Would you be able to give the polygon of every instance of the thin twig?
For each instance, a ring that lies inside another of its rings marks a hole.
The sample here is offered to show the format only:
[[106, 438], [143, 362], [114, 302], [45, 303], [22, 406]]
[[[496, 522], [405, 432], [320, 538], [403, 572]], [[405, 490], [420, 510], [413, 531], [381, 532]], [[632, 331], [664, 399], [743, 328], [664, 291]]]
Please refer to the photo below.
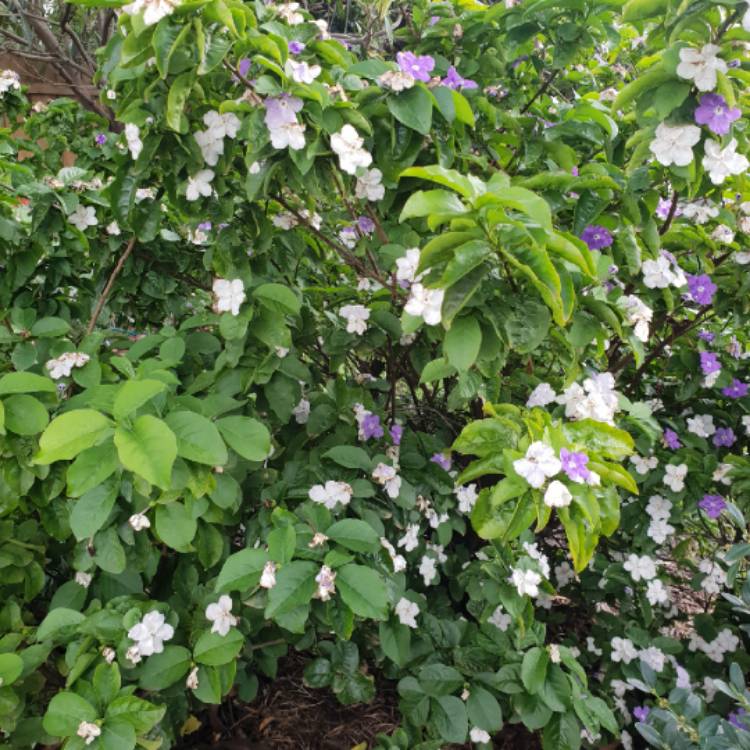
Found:
[[553, 72], [541, 85], [533, 96], [521, 110], [520, 113], [522, 114], [526, 113], [537, 99], [544, 94], [560, 72], [559, 68]]
[[678, 194], [676, 190], [673, 195], [668, 214], [664, 222], [658, 231], [659, 235], [664, 235], [669, 229], [676, 213], [678, 202]]

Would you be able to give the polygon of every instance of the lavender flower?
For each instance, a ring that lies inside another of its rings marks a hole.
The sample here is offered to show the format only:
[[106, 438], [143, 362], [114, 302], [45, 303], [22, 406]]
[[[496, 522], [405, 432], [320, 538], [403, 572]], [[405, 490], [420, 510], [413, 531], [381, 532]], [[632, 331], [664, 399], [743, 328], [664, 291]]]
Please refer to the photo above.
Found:
[[430, 17], [429, 22], [429, 26], [433, 26], [437, 24], [440, 20], [440, 16], [436, 15], [434, 15]]
[[288, 49], [289, 53], [293, 55], [299, 54], [304, 50], [306, 46], [304, 43], [294, 40], [288, 42]]
[[102, 133], [98, 133], [95, 137], [95, 141], [96, 145], [101, 146], [105, 144], [106, 144], [107, 138], [106, 134]]
[[[667, 219], [672, 209], [672, 200], [667, 198], [660, 198], [655, 212], [658, 218], [665, 220]], [[673, 217], [676, 218], [682, 214], [682, 210], [678, 207], [674, 211]]]
[[715, 519], [719, 517], [722, 512], [726, 507], [726, 503], [723, 497], [719, 495], [706, 494], [698, 504], [699, 506], [710, 518]]
[[454, 66], [450, 66], [446, 75], [442, 80], [442, 85], [446, 86], [447, 88], [456, 90], [461, 88], [466, 89], [474, 89], [478, 88], [478, 84], [473, 79], [465, 79], [459, 74]]
[[451, 467], [451, 460], [450, 456], [444, 453], [440, 452], [435, 454], [430, 458], [431, 462], [435, 463], [446, 471], [449, 471]]
[[269, 97], [265, 99], [264, 104], [266, 110], [265, 119], [265, 123], [270, 130], [280, 129], [289, 124], [296, 123], [296, 113], [302, 109], [303, 104], [302, 100], [285, 93], [277, 97]]
[[742, 351], [741, 347], [735, 335], [732, 338], [729, 345], [728, 350], [732, 357], [738, 359], [741, 357]]
[[708, 305], [712, 304], [714, 296], [717, 290], [717, 287], [706, 273], [700, 275], [687, 275], [687, 281], [690, 297], [696, 302], [701, 305]]
[[360, 429], [363, 440], [368, 440], [374, 437], [379, 439], [384, 436], [384, 431], [377, 414], [369, 413], [364, 416], [360, 425]]
[[389, 432], [393, 442], [393, 444], [397, 446], [400, 445], [403, 433], [404, 428], [398, 424], [394, 424], [389, 428]]
[[665, 445], [669, 448], [673, 450], [677, 450], [681, 447], [681, 443], [676, 432], [673, 430], [668, 428], [663, 431], [663, 438]]
[[360, 231], [364, 234], [371, 234], [375, 229], [375, 224], [372, 219], [368, 217], [363, 215], [358, 217], [357, 222], [358, 227]]
[[727, 397], [737, 399], [741, 398], [747, 395], [748, 391], [748, 385], [735, 378], [730, 386], [728, 386], [722, 389], [722, 394]]
[[739, 108], [729, 107], [723, 96], [713, 93], [708, 93], [701, 97], [700, 104], [694, 114], [696, 123], [700, 125], [706, 125], [710, 131], [718, 135], [724, 135], [730, 132], [731, 124], [742, 116]]
[[612, 235], [606, 228], [596, 225], [588, 225], [583, 231], [580, 238], [586, 243], [591, 250], [599, 250], [612, 245], [613, 241]]
[[706, 375], [721, 371], [721, 365], [716, 354], [712, 352], [700, 352], [700, 363], [702, 371]]
[[430, 73], [433, 69], [435, 65], [434, 59], [430, 55], [417, 56], [412, 52], [406, 51], [397, 53], [397, 61], [400, 68], [403, 73], [411, 75], [414, 79], [426, 82], [430, 82]]
[[698, 337], [702, 340], [708, 343], [712, 343], [715, 339], [715, 334], [706, 330], [702, 330], [698, 332]]
[[202, 231], [210, 231], [212, 228], [212, 224], [210, 221], [206, 221], [199, 224], [197, 228]]
[[727, 720], [731, 725], [738, 729], [746, 731], [750, 731], [750, 726], [741, 720], [746, 717], [748, 712], [745, 709], [739, 708], [737, 710], [732, 712], [728, 715]]
[[717, 428], [712, 440], [715, 447], [731, 447], [736, 441], [736, 436], [731, 428]]
[[251, 65], [251, 60], [247, 58], [243, 58], [239, 61], [238, 68], [238, 72], [242, 77], [246, 77], [248, 75]]
[[579, 176], [579, 169], [577, 166], [573, 166], [571, 169], [571, 174], [574, 176]]
[[633, 715], [636, 720], [640, 722], [645, 722], [650, 712], [649, 708], [645, 706], [640, 706], [633, 709]]
[[572, 481], [583, 483], [587, 481], [591, 473], [587, 466], [589, 458], [584, 452], [573, 452], [563, 448], [560, 451], [560, 458], [563, 470]]

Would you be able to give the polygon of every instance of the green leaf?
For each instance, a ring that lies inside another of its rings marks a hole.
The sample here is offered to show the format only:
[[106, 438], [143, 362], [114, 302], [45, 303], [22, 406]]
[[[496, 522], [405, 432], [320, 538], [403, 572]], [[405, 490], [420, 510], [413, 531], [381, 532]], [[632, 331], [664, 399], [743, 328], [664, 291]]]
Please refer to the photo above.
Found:
[[455, 170], [445, 168], [439, 165], [432, 165], [428, 166], [412, 167], [403, 170], [398, 177], [415, 177], [432, 181], [450, 188], [454, 190], [466, 198], [473, 198], [485, 192], [486, 188], [484, 182], [471, 175], [465, 175]]
[[288, 613], [300, 606], [308, 603], [312, 597], [317, 587], [315, 577], [319, 571], [319, 566], [312, 562], [298, 560], [287, 564], [276, 573], [276, 584], [268, 593], [268, 602], [265, 612], [266, 618], [271, 619]]
[[424, 135], [428, 135], [431, 129], [433, 102], [431, 96], [423, 86], [417, 85], [412, 88], [397, 94], [388, 96], [387, 101], [388, 108], [393, 116], [404, 125]]
[[171, 19], [168, 17], [161, 20], [158, 24], [153, 36], [152, 43], [155, 54], [156, 65], [162, 78], [166, 78], [169, 70], [169, 62], [174, 54], [187, 37], [191, 30], [190, 24], [176, 25], [171, 23]]
[[32, 373], [22, 372], [14, 372], [3, 375], [0, 379], [0, 395], [23, 393], [41, 392], [56, 393], [56, 387], [55, 382], [49, 378]]
[[498, 731], [502, 728], [502, 709], [496, 698], [487, 690], [476, 685], [471, 685], [469, 698], [466, 705], [470, 724], [485, 730], [491, 733]]
[[507, 541], [520, 535], [533, 521], [536, 515], [535, 504], [527, 491], [529, 485], [521, 486], [522, 480], [512, 477], [506, 477], [489, 493], [481, 492], [471, 515], [472, 526], [480, 537], [487, 540], [498, 539]]
[[166, 389], [165, 383], [155, 380], [134, 380], [126, 381], [118, 390], [114, 400], [113, 409], [113, 415], [117, 420], [121, 420], [128, 416], [157, 395]]
[[72, 692], [60, 692], [53, 696], [49, 704], [42, 723], [44, 730], [51, 735], [58, 737], [74, 737], [81, 722], [85, 721], [92, 722], [99, 718], [96, 709], [84, 698]]
[[604, 423], [588, 419], [565, 423], [563, 427], [566, 439], [573, 443], [577, 443], [583, 446], [589, 451], [597, 453], [607, 458], [617, 461], [621, 461], [633, 453], [634, 447], [634, 441], [629, 433]]
[[221, 666], [235, 659], [244, 645], [244, 635], [236, 628], [230, 630], [226, 636], [222, 636], [217, 633], [205, 632], [200, 636], [193, 649], [193, 655], [196, 663], [212, 666]]
[[117, 498], [119, 486], [119, 481], [108, 481], [98, 485], [87, 492], [75, 502], [71, 511], [69, 520], [71, 529], [77, 540], [81, 541], [93, 537], [95, 533], [101, 529], [109, 516]]
[[147, 657], [141, 672], [139, 683], [141, 688], [152, 691], [164, 690], [184, 678], [190, 668], [191, 662], [191, 653], [186, 647], [175, 645], [167, 645], [162, 653], [155, 654]]
[[482, 339], [481, 327], [475, 317], [464, 317], [455, 320], [444, 338], [443, 347], [448, 362], [460, 372], [468, 370], [474, 363], [481, 349]]
[[418, 674], [418, 679], [421, 687], [426, 694], [435, 697], [443, 695], [448, 695], [454, 692], [464, 684], [464, 677], [456, 668], [440, 663], [435, 663], [422, 667]]
[[136, 732], [132, 725], [122, 720], [115, 719], [104, 723], [101, 736], [99, 741], [102, 748], [107, 748], [107, 750], [133, 750], [136, 745]]
[[452, 446], [453, 450], [465, 455], [475, 455], [483, 458], [499, 454], [506, 448], [515, 448], [522, 429], [520, 425], [511, 419], [503, 416], [498, 416], [473, 421], [466, 425]]
[[410, 196], [403, 208], [399, 218], [399, 223], [411, 218], [417, 218], [427, 216], [431, 214], [461, 214], [467, 211], [463, 203], [454, 193], [443, 190], [435, 189], [427, 191], [417, 191]]
[[22, 394], [8, 396], [4, 401], [4, 412], [5, 418], [4, 425], [7, 430], [18, 435], [27, 436], [35, 435], [43, 431], [49, 422], [49, 415], [44, 405], [34, 397]]
[[388, 608], [388, 598], [387, 591], [384, 581], [376, 571], [369, 567], [353, 564], [349, 564], [344, 566], [337, 571], [336, 586], [344, 602], [355, 614], [365, 618], [376, 620], [383, 620], [387, 618]]
[[193, 72], [184, 72], [175, 79], [170, 88], [167, 99], [166, 121], [168, 126], [173, 130], [179, 132], [184, 132], [183, 119], [183, 111], [193, 85]]
[[217, 578], [215, 585], [215, 591], [221, 593], [233, 591], [246, 591], [257, 584], [264, 566], [269, 559], [268, 554], [265, 550], [247, 548], [229, 556], [225, 562]]
[[197, 520], [193, 518], [188, 509], [181, 503], [176, 501], [162, 505], [158, 505], [155, 513], [156, 530], [162, 540], [169, 546], [178, 551], [188, 551], [190, 544], [194, 538], [197, 531]]
[[175, 435], [177, 440], [177, 454], [184, 458], [195, 462], [212, 466], [223, 466], [228, 460], [228, 454], [224, 443], [215, 424], [202, 415], [189, 411], [172, 412], [165, 418], [165, 422]]
[[266, 459], [270, 453], [271, 445], [270, 434], [265, 426], [260, 422], [252, 418], [243, 416], [231, 416], [217, 420], [217, 426], [221, 434], [232, 449], [246, 460], [259, 462]]
[[121, 687], [121, 678], [118, 663], [100, 663], [94, 671], [93, 682], [93, 687], [100, 705], [108, 705], [118, 694]]
[[358, 519], [342, 519], [326, 529], [325, 533], [330, 539], [355, 552], [375, 552], [379, 547], [379, 537], [370, 524]]
[[549, 656], [545, 648], [534, 647], [527, 651], [524, 655], [521, 668], [521, 678], [524, 686], [529, 693], [534, 694], [540, 691], [546, 679], [547, 668], [549, 664]]
[[151, 415], [144, 415], [136, 418], [131, 430], [119, 425], [115, 432], [114, 439], [121, 463], [129, 470], [162, 489], [168, 489], [170, 485], [172, 467], [177, 455], [177, 441], [175, 435], [163, 421]]
[[24, 669], [24, 663], [21, 657], [14, 653], [2, 653], [0, 656], [0, 684], [3, 686], [9, 686], [17, 680], [21, 675]]
[[67, 493], [69, 497], [74, 498], [80, 497], [105, 481], [120, 466], [113, 440], [106, 440], [105, 442], [82, 451], [68, 468], [66, 473], [67, 485]]
[[372, 466], [372, 460], [367, 453], [361, 448], [354, 446], [342, 446], [332, 448], [323, 454], [323, 458], [329, 459], [338, 465], [353, 469], [359, 469], [365, 472], [369, 473]]
[[443, 741], [451, 743], [463, 744], [466, 740], [468, 729], [468, 718], [465, 704], [458, 697], [450, 695], [443, 695], [431, 701], [430, 721]]
[[157, 706], [147, 701], [132, 695], [123, 695], [113, 700], [107, 707], [105, 717], [121, 720], [131, 724], [138, 734], [144, 734], [156, 725], [163, 717], [166, 711], [166, 706]]
[[494, 252], [488, 243], [483, 240], [471, 240], [455, 248], [452, 259], [448, 262], [439, 282], [440, 287], [449, 288], [455, 285], [479, 266]]
[[104, 415], [97, 411], [90, 409], [81, 409], [67, 412], [53, 419], [40, 438], [40, 449], [33, 461], [38, 464], [50, 464], [60, 460], [66, 460], [74, 458], [81, 452], [99, 442], [106, 432], [110, 429], [111, 423]]
[[273, 529], [269, 534], [267, 538], [269, 555], [274, 562], [282, 565], [290, 562], [294, 555], [296, 544], [296, 531], [292, 525], [288, 525]]
[[63, 638], [73, 633], [76, 626], [83, 622], [87, 618], [81, 613], [71, 609], [60, 607], [50, 611], [37, 628], [36, 636], [36, 640], [41, 642], [59, 637]]
[[70, 324], [61, 318], [57, 317], [45, 317], [35, 322], [31, 329], [30, 333], [32, 337], [43, 338], [56, 338], [64, 336], [70, 331]]
[[446, 358], [442, 357], [433, 360], [425, 365], [420, 376], [420, 384], [425, 383], [430, 383], [450, 376], [456, 374], [456, 368], [448, 362]]
[[260, 301], [271, 310], [285, 314], [295, 315], [299, 314], [301, 307], [300, 301], [290, 288], [281, 284], [275, 283], [267, 283], [255, 288], [252, 292], [252, 296]]

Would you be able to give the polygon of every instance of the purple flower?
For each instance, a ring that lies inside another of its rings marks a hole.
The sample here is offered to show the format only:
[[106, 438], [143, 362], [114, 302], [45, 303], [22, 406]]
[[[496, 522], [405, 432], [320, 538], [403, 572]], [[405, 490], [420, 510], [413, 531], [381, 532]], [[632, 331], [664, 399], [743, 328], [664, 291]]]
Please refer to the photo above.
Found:
[[741, 720], [747, 716], [747, 711], [739, 707], [736, 711], [732, 712], [728, 715], [727, 720], [731, 725], [738, 729], [746, 731], [750, 731], [750, 727]]
[[715, 519], [719, 517], [719, 516], [726, 507], [726, 503], [722, 496], [716, 495], [706, 494], [698, 504], [699, 506], [710, 518]]
[[202, 231], [210, 231], [212, 228], [212, 224], [210, 221], [206, 221], [199, 224], [197, 228]]
[[[672, 205], [672, 200], [668, 199], [660, 198], [655, 212], [658, 218], [665, 220], [668, 218]], [[681, 215], [683, 211], [679, 208], [676, 208], [673, 217], [675, 218]]]
[[450, 456], [444, 453], [440, 452], [433, 455], [430, 460], [435, 463], [446, 471], [449, 471], [451, 467], [451, 460]]
[[442, 85], [443, 85], [450, 89], [457, 89], [461, 88], [468, 89], [474, 89], [478, 88], [478, 84], [473, 79], [465, 79], [459, 74], [454, 66], [450, 66], [447, 75], [442, 80]]
[[723, 96], [713, 93], [709, 93], [702, 96], [700, 102], [700, 106], [696, 109], [694, 114], [696, 123], [700, 125], [706, 125], [710, 131], [718, 135], [725, 135], [730, 131], [731, 123], [740, 118], [741, 114], [740, 109], [729, 107]]
[[406, 51], [397, 53], [397, 61], [402, 72], [410, 75], [417, 80], [428, 82], [430, 81], [430, 73], [433, 69], [435, 65], [434, 59], [430, 55], [417, 56], [412, 52]]
[[591, 250], [600, 250], [613, 244], [613, 238], [609, 231], [604, 227], [596, 225], [588, 225], [583, 231], [580, 238], [586, 243]]
[[746, 396], [748, 392], [748, 385], [735, 378], [730, 386], [728, 386], [722, 389], [722, 394], [727, 397], [737, 399]]
[[732, 336], [729, 347], [729, 352], [735, 359], [739, 359], [741, 357], [742, 351], [741, 347], [736, 337], [737, 336]]
[[265, 99], [264, 104], [266, 111], [265, 118], [265, 122], [268, 128], [272, 130], [280, 128], [287, 124], [291, 124], [296, 122], [296, 113], [302, 109], [303, 104], [302, 100], [285, 93], [277, 97], [269, 97]]
[[293, 55], [299, 54], [304, 50], [306, 46], [304, 43], [294, 40], [288, 42], [288, 49], [289, 53]]
[[721, 371], [721, 365], [716, 354], [712, 352], [700, 352], [700, 363], [702, 371], [706, 375]]
[[579, 169], [577, 166], [573, 166], [571, 169], [571, 174], [574, 176], [579, 176]]
[[633, 708], [633, 715], [637, 721], [641, 722], [645, 722], [650, 712], [649, 708], [645, 706], [640, 707]]
[[251, 60], [247, 58], [244, 58], [239, 61], [238, 70], [239, 74], [243, 77], [247, 76], [251, 66]]
[[702, 330], [698, 332], [698, 337], [702, 340], [708, 343], [712, 343], [715, 339], [715, 334], [706, 330]]
[[394, 424], [389, 428], [389, 432], [393, 442], [393, 444], [397, 446], [400, 445], [403, 434], [404, 428], [399, 424]]
[[384, 431], [377, 414], [367, 413], [362, 420], [360, 427], [361, 436], [364, 440], [368, 440], [374, 437], [379, 439], [384, 436]]
[[375, 224], [372, 219], [366, 216], [358, 216], [357, 223], [358, 227], [363, 234], [371, 234], [375, 229]]
[[429, 26], [433, 26], [437, 24], [440, 20], [440, 16], [434, 15], [430, 17], [429, 22]]
[[511, 63], [511, 67], [514, 71], [522, 62], [524, 62], [529, 59], [529, 55], [521, 55], [513, 60]]
[[731, 428], [717, 428], [712, 440], [715, 447], [731, 447], [736, 441], [736, 436]]
[[95, 137], [95, 141], [96, 145], [101, 146], [105, 144], [106, 144], [107, 138], [106, 134], [102, 133], [98, 133]]
[[696, 302], [701, 305], [708, 305], [712, 304], [714, 296], [717, 290], [717, 286], [712, 282], [710, 277], [705, 273], [700, 275], [687, 275], [687, 280], [690, 297]]
[[673, 430], [668, 428], [663, 431], [663, 438], [665, 445], [669, 448], [673, 450], [677, 450], [681, 447], [681, 443], [676, 432]]
[[560, 451], [560, 458], [563, 470], [572, 481], [584, 483], [590, 476], [590, 471], [587, 467], [589, 457], [584, 452], [573, 452], [563, 448]]

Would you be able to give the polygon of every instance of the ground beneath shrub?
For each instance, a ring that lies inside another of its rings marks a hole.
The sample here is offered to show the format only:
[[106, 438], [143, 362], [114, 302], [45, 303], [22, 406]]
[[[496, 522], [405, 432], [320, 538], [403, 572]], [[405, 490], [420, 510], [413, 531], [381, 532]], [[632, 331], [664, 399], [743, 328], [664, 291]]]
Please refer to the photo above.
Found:
[[[346, 707], [340, 704], [330, 690], [306, 688], [301, 677], [307, 659], [293, 653], [280, 663], [278, 679], [261, 686], [256, 701], [246, 705], [231, 699], [205, 718], [201, 728], [186, 737], [182, 750], [201, 750], [345, 750], [370, 748], [377, 733], [391, 733], [399, 725], [398, 698], [393, 683], [380, 682], [373, 703]], [[510, 724], [494, 739], [495, 750], [540, 750], [539, 740], [520, 726]], [[450, 746], [450, 750], [468, 749], [472, 745]]]

